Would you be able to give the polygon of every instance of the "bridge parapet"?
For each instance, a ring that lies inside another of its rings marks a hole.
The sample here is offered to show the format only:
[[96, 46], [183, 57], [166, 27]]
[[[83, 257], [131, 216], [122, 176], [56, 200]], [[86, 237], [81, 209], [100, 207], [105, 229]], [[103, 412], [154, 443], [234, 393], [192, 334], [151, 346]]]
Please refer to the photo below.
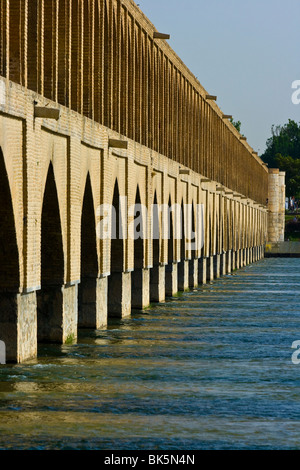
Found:
[[214, 101], [215, 97], [209, 94], [165, 41], [154, 37], [155, 28], [132, 0], [2, 0], [0, 10], [0, 75], [77, 112], [171, 159], [260, 203], [265, 204], [268, 185], [268, 173], [261, 160], [246, 141], [242, 141], [240, 135]]

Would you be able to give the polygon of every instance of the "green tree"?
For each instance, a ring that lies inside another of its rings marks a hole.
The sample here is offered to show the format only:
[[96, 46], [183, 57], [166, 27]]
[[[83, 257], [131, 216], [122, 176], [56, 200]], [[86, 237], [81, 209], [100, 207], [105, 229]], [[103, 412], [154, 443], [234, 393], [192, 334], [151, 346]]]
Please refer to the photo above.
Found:
[[239, 121], [234, 121], [233, 118], [230, 118], [230, 121], [237, 130], [239, 133], [241, 130], [241, 122]]
[[267, 141], [266, 145], [267, 147], [265, 152], [261, 157], [264, 162], [268, 163], [270, 168], [278, 168], [282, 171], [286, 171], [286, 184], [287, 196], [291, 196], [300, 197], [300, 122], [299, 124], [292, 120], [289, 120], [288, 123], [282, 126], [277, 126], [273, 125], [271, 129], [272, 136]]

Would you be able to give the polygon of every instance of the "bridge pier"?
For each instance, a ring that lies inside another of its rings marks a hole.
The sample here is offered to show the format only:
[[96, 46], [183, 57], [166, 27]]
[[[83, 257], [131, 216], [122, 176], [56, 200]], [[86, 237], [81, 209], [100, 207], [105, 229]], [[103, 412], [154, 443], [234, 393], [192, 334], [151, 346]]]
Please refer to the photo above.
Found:
[[248, 248], [246, 248], [246, 259], [247, 267], [250, 263], [250, 249]]
[[200, 258], [198, 262], [199, 263], [198, 268], [198, 281], [199, 285], [205, 285], [207, 282], [207, 258]]
[[135, 309], [142, 309], [149, 306], [150, 302], [150, 273], [149, 269], [138, 268], [133, 271], [131, 275], [131, 283], [132, 287], [131, 300], [131, 307]]
[[207, 282], [212, 282], [214, 279], [214, 258], [215, 257], [211, 256], [207, 258]]
[[178, 292], [178, 262], [174, 262], [167, 265], [166, 264], [165, 277], [166, 296], [172, 297], [173, 296]]
[[46, 342], [63, 344], [68, 340], [72, 338], [74, 342], [77, 338], [78, 314], [78, 285], [51, 285], [47, 284], [37, 294], [37, 336], [38, 342]]
[[36, 357], [37, 353], [37, 332], [36, 309], [36, 293], [32, 292], [27, 294], [13, 293], [7, 293], [3, 292], [0, 297], [0, 322], [1, 340], [6, 344], [6, 362], [23, 362], [29, 359]]
[[232, 272], [236, 270], [236, 260], [237, 256], [236, 255], [236, 251], [233, 250], [231, 254], [231, 270]]
[[226, 266], [227, 272], [229, 274], [231, 274], [232, 270], [232, 252], [230, 249], [226, 254], [226, 264], [227, 268]]
[[218, 255], [214, 255], [213, 260], [213, 265], [214, 279], [219, 279], [220, 277], [220, 254], [216, 254]]
[[227, 274], [227, 255], [226, 253], [222, 253], [220, 256], [220, 275], [223, 276]]
[[198, 263], [199, 263], [198, 259], [193, 259], [189, 261], [189, 288], [191, 288], [192, 289], [197, 287], [198, 285]]
[[159, 266], [154, 266], [150, 271], [150, 301], [153, 302], [164, 302], [165, 300], [165, 266], [163, 266], [157, 265]]
[[108, 317], [117, 318], [124, 318], [130, 316], [131, 312], [131, 273], [129, 272], [126, 273], [122, 272], [114, 272], [109, 275], [108, 281]]
[[188, 260], [184, 260], [178, 263], [178, 290], [181, 291], [187, 291], [189, 288], [189, 262]]
[[107, 307], [108, 285], [107, 277], [102, 278], [85, 278], [81, 280], [79, 287], [78, 310], [78, 327], [81, 328], [98, 329], [107, 325]]

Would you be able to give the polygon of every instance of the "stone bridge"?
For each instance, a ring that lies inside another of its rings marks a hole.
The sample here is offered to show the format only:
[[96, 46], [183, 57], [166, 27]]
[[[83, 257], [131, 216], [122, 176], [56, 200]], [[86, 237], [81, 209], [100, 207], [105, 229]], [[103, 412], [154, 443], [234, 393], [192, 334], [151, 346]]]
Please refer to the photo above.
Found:
[[[153, 302], [163, 302], [166, 297], [206, 282], [263, 258], [266, 240], [277, 241], [283, 237], [284, 175], [267, 167], [216, 104], [216, 97], [209, 94], [167, 44], [168, 34], [158, 32], [132, 0], [1, 0], [0, 13], [0, 340], [6, 344], [7, 361], [20, 362], [36, 357], [38, 342], [76, 342], [78, 328], [104, 329], [110, 317], [127, 317], [133, 308], [141, 309]], [[139, 213], [141, 238], [125, 236]], [[105, 217], [103, 210], [112, 206], [115, 210], [117, 227], [115, 237], [111, 236], [113, 217]], [[191, 207], [190, 211], [172, 210], [166, 219], [157, 207]], [[129, 208], [145, 208], [139, 212]]]

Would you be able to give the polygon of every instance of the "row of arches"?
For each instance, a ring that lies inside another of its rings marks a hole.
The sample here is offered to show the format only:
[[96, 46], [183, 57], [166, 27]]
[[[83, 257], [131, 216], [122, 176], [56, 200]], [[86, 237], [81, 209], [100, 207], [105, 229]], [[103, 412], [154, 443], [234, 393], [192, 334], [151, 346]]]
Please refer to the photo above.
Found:
[[0, 7], [0, 75], [24, 86], [105, 126], [176, 161], [181, 164], [265, 205], [268, 183], [268, 173], [249, 146], [240, 141], [240, 135], [230, 123], [224, 120], [222, 114], [206, 97], [206, 93], [188, 70], [184, 69], [171, 49], [153, 38], [153, 27], [129, 0], [1, 0]]
[[[140, 188], [137, 184], [135, 195], [135, 211], [134, 216], [136, 232], [140, 235], [135, 238], [133, 245], [134, 270], [128, 274], [124, 267], [125, 250], [124, 235], [127, 229], [124, 225], [120, 204], [121, 196], [118, 182], [116, 178], [111, 201], [115, 217], [116, 228], [111, 225], [110, 259], [110, 273], [107, 279], [107, 312], [108, 317], [122, 317], [126, 300], [129, 309], [142, 307], [153, 301], [164, 300], [164, 293], [160, 293], [161, 285], [165, 284], [165, 294], [170, 295], [178, 290], [183, 290], [187, 287], [182, 281], [187, 265], [188, 259], [194, 260], [198, 257], [196, 249], [187, 248], [187, 243], [195, 241], [189, 237], [196, 232], [196, 220], [194, 203], [192, 204], [191, 217], [187, 216], [184, 209], [184, 201], [181, 202], [181, 221], [180, 262], [176, 261], [175, 242], [175, 214], [169, 209], [167, 247], [162, 241], [162, 230], [161, 215], [158, 209], [158, 192], [154, 192], [151, 218], [152, 228], [152, 265], [150, 269], [145, 266], [145, 243], [146, 221], [143, 215]], [[64, 293], [66, 262], [66, 252], [63, 241], [60, 206], [53, 165], [50, 161], [45, 185], [41, 215], [41, 285], [37, 293], [37, 337], [39, 342], [63, 342]], [[91, 179], [88, 171], [86, 179], [82, 204], [80, 228], [81, 238], [81, 276], [78, 288], [78, 328], [93, 328], [99, 301], [97, 297], [97, 283], [101, 274], [97, 244], [96, 209], [94, 203]], [[11, 298], [19, 291], [22, 283], [20, 277], [20, 255], [21, 251], [18, 247], [11, 191], [3, 154], [0, 148], [0, 303], [7, 298]], [[209, 247], [209, 254], [213, 254], [214, 244], [210, 236]], [[233, 217], [228, 215], [227, 223], [234, 230]], [[16, 321], [16, 317], [7, 312], [10, 321]], [[212, 221], [209, 216], [208, 231], [212, 230]], [[168, 201], [168, 208], [172, 209], [171, 195]], [[167, 257], [162, 257], [162, 251], [167, 249]], [[217, 224], [215, 238], [218, 239], [219, 229]], [[167, 266], [162, 263], [162, 258], [167, 259]], [[143, 289], [143, 284], [148, 284], [149, 289]], [[188, 227], [186, 216], [190, 225], [190, 231]]]

